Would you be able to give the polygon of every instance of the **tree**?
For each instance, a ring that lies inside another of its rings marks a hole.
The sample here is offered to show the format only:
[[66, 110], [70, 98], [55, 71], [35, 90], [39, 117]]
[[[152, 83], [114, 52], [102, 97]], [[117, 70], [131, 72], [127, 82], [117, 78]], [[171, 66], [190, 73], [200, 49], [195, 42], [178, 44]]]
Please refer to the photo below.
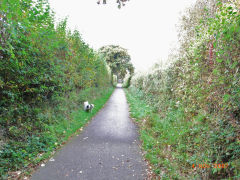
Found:
[[[119, 9], [123, 6], [125, 6], [125, 2], [130, 0], [117, 0], [116, 3], [118, 3], [118, 7]], [[106, 4], [107, 2], [107, 0], [98, 0], [97, 3], [100, 4], [101, 4], [102, 1], [102, 4]]]
[[117, 76], [119, 80], [120, 79], [124, 79], [124, 78], [128, 72], [131, 76], [134, 72], [134, 68], [131, 62], [129, 61], [131, 60], [130, 56], [127, 51], [127, 49], [125, 49], [117, 45], [107, 45], [109, 46], [104, 46], [99, 49], [99, 51], [104, 57], [112, 72], [112, 74]]

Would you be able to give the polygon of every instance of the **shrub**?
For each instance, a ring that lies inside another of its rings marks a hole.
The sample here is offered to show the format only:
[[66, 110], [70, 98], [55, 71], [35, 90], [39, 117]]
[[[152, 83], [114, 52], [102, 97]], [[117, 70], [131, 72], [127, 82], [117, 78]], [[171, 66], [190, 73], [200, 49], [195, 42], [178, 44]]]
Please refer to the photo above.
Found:
[[67, 20], [65, 19], [55, 25], [54, 14], [50, 8], [47, 0], [4, 0], [0, 2], [0, 33], [1, 37], [0, 42], [0, 124], [2, 132], [0, 138], [4, 142], [0, 152], [1, 161], [0, 166], [0, 172], [2, 176], [7, 177], [5, 173], [19, 169], [27, 164], [40, 152], [50, 151], [59, 135], [54, 134], [52, 127], [58, 124], [68, 124], [71, 112], [80, 106], [84, 100], [88, 99], [93, 100], [107, 92], [111, 86], [110, 79], [110, 73], [106, 64], [103, 58], [83, 41], [78, 31], [70, 31], [67, 27]]
[[[131, 91], [138, 88], [143, 94], [142, 98], [154, 108], [147, 119], [146, 127], [149, 134], [162, 145], [158, 146], [162, 152], [166, 152], [168, 145], [170, 145], [170, 152], [165, 154], [160, 152], [155, 155], [159, 160], [155, 167], [157, 169], [164, 167], [163, 172], [169, 177], [174, 178], [178, 177], [213, 178], [218, 178], [239, 177], [240, 166], [239, 165], [240, 138], [239, 129], [239, 95], [238, 90], [240, 86], [239, 77], [239, 40], [240, 18], [238, 5], [230, 2], [213, 1], [208, 2], [198, 1], [188, 12], [183, 18], [181, 32], [181, 48], [174, 62], [165, 69], [157, 67], [147, 74], [134, 77], [133, 78]], [[229, 167], [220, 169], [216, 168], [195, 169], [191, 168], [192, 164], [214, 164], [217, 163], [228, 163]], [[161, 162], [164, 158], [168, 158], [168, 163]], [[158, 118], [151, 118], [155, 112]], [[149, 151], [150, 148], [146, 146]]]

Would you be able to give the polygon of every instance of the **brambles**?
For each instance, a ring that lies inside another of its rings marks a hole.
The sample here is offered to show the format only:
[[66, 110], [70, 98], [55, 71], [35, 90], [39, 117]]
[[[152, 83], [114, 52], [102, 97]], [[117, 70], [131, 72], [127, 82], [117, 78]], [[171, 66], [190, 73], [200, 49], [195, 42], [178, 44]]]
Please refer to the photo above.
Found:
[[[145, 130], [145, 148], [149, 153], [148, 158], [154, 162], [153, 157], [159, 159], [154, 165], [155, 169], [160, 169], [159, 176], [164, 173], [164, 177], [173, 178], [202, 178], [217, 179], [232, 177], [239, 177], [240, 171], [239, 161], [240, 143], [240, 131], [239, 116], [240, 98], [239, 94], [240, 84], [240, 77], [239, 70], [240, 66], [239, 55], [239, 40], [240, 18], [238, 5], [232, 2], [213, 1], [198, 1], [183, 17], [179, 34], [181, 46], [180, 50], [173, 62], [167, 68], [155, 67], [150, 73], [133, 77], [129, 92], [133, 97], [141, 92], [141, 98], [151, 106], [151, 113], [145, 115], [144, 119], [146, 120], [143, 126]], [[228, 163], [228, 168], [215, 168], [197, 169], [191, 168], [192, 164], [220, 164], [222, 163]], [[151, 150], [150, 145], [153, 147], [159, 147], [160, 151], [158, 152]]]
[[[50, 129], [58, 124], [67, 124], [70, 117], [71, 111], [76, 110], [86, 97], [94, 99], [103, 95], [103, 87], [107, 90], [111, 88], [110, 79], [110, 73], [106, 64], [105, 60], [101, 57], [83, 41], [78, 31], [71, 32], [67, 27], [67, 20], [63, 20], [55, 26], [54, 17], [53, 13], [49, 6], [47, 0], [29, 0], [25, 1], [13, 0], [5, 0], [0, 2], [0, 77], [0, 146], [0, 155], [1, 159], [0, 166], [0, 176], [7, 176], [6, 172], [16, 170], [24, 167], [32, 161], [37, 153], [42, 152], [50, 151], [59, 134]], [[87, 89], [90, 93], [84, 93]]]

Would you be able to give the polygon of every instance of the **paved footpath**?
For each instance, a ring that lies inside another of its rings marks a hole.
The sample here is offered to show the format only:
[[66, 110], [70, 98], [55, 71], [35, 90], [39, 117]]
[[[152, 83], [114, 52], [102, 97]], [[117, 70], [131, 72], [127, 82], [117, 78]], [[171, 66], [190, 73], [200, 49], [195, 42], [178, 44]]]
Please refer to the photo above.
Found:
[[116, 88], [112, 95], [103, 109], [101, 109], [98, 113], [79, 135], [73, 138], [53, 156], [54, 161], [49, 161], [46, 165], [37, 170], [33, 175], [31, 179], [34, 180], [61, 180], [65, 179], [70, 180], [115, 180], [113, 179], [122, 180], [141, 180], [146, 178], [146, 172], [147, 166], [143, 159], [139, 145], [137, 129], [129, 117], [128, 106], [124, 92], [122, 88]]

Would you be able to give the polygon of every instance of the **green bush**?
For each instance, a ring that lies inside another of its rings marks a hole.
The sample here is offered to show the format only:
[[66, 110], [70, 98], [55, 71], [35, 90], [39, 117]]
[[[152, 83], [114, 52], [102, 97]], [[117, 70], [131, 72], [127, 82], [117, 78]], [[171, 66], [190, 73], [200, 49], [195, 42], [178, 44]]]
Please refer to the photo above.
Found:
[[[47, 0], [4, 0], [0, 2], [0, 112], [0, 125], [1, 129], [0, 140], [2, 142], [0, 148], [0, 173], [4, 178], [8, 177], [6, 173], [20, 169], [31, 163], [38, 153], [51, 151], [54, 147], [54, 143], [63, 137], [63, 131], [68, 128], [73, 129], [70, 125], [71, 113], [82, 107], [82, 103], [86, 100], [93, 101], [98, 98], [105, 95], [111, 87], [109, 68], [103, 58], [83, 41], [78, 31], [71, 32], [67, 27], [67, 19], [63, 20], [55, 25], [54, 14], [50, 8]], [[63, 125], [55, 131], [54, 128], [59, 124]], [[81, 126], [86, 122], [83, 120]]]
[[[200, 178], [215, 179], [239, 177], [240, 173], [240, 158], [239, 154], [240, 150], [239, 131], [240, 104], [239, 89], [240, 89], [239, 72], [240, 65], [239, 58], [239, 42], [240, 38], [239, 34], [240, 24], [239, 5], [229, 2], [224, 3], [212, 0], [208, 3], [201, 1], [197, 2], [188, 12], [183, 18], [181, 35], [182, 39], [181, 43], [181, 47], [176, 59], [165, 69], [157, 67], [152, 69], [152, 71], [146, 75], [140, 75], [133, 77], [131, 88], [128, 92], [132, 95], [136, 102], [144, 100], [151, 108], [151, 112], [143, 116], [146, 122], [142, 125], [144, 129], [143, 136], [144, 147], [148, 152], [147, 158], [151, 160], [159, 177], [178, 178]], [[208, 164], [213, 166], [216, 163], [228, 163], [228, 168], [192, 168], [192, 165]]]
[[30, 0], [26, 1], [10, 0], [5, 0], [1, 2], [1, 16], [0, 25], [3, 38], [1, 41], [0, 82], [0, 125], [5, 127], [7, 135], [20, 137], [18, 131], [23, 128], [28, 127], [31, 133], [33, 129], [37, 129], [41, 130], [45, 121], [50, 121], [44, 115], [40, 116], [41, 109], [40, 106], [48, 101], [54, 101], [54, 97], [63, 96], [72, 91], [80, 91], [87, 88], [109, 86], [109, 73], [105, 63], [96, 52], [83, 42], [77, 31], [71, 32], [67, 30], [66, 19], [59, 23], [55, 29], [54, 23], [54, 16], [47, 2], [43, 0], [35, 1]]

